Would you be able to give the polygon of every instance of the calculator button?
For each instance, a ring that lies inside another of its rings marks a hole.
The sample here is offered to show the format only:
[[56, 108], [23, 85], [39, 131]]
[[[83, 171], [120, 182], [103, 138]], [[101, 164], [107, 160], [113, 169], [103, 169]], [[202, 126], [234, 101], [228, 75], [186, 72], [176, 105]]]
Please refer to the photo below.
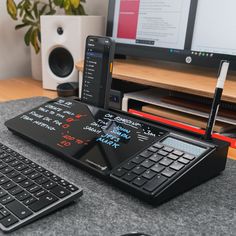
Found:
[[126, 173], [128, 174], [124, 175], [123, 179], [129, 182], [130, 182], [137, 177], [137, 175], [133, 173]]
[[195, 157], [195, 156], [188, 154], [184, 154], [183, 158], [184, 157], [186, 159], [190, 160], [190, 161], [196, 158]]
[[171, 177], [177, 172], [171, 169], [167, 168], [162, 172], [162, 176], [163, 175], [170, 178]]
[[174, 150], [172, 153], [175, 155], [180, 156], [182, 156], [184, 153], [178, 150]]
[[154, 154], [148, 159], [155, 162], [159, 162], [163, 157], [163, 156], [156, 154]]
[[189, 160], [182, 157], [178, 159], [178, 163], [179, 162], [186, 165], [187, 164], [190, 162]]
[[132, 159], [132, 162], [138, 164], [139, 164], [145, 160], [146, 159], [140, 156], [136, 156], [136, 157]]
[[173, 160], [176, 160], [180, 157], [171, 153], [167, 156], [167, 157]]
[[145, 158], [146, 158], [150, 157], [153, 153], [147, 150], [143, 151], [140, 155]]
[[145, 168], [141, 166], [139, 166], [135, 167], [132, 171], [134, 173], [138, 175], [139, 175], [146, 171], [146, 168]]
[[18, 222], [19, 220], [15, 217], [12, 215], [8, 215], [10, 216], [4, 217], [1, 221], [0, 219], [0, 223], [6, 227], [9, 227], [14, 224]]
[[150, 180], [151, 179], [156, 175], [156, 172], [155, 172], [151, 170], [147, 170], [142, 176], [143, 177]]
[[146, 168], [149, 168], [155, 164], [155, 162], [149, 160], [145, 160], [147, 161], [144, 161], [141, 165]]
[[173, 160], [172, 160], [168, 158], [164, 158], [159, 162], [161, 165], [168, 166], [173, 163]]
[[148, 147], [148, 150], [154, 153], [158, 151], [158, 149], [154, 147], [150, 147], [149, 149]]
[[136, 178], [133, 183], [133, 184], [139, 187], [143, 186], [147, 181], [148, 180], [141, 177]]
[[123, 170], [125, 169], [120, 168], [116, 170], [115, 170], [113, 174], [114, 175], [118, 177], [120, 177], [124, 175], [124, 173], [125, 175], [127, 171]]
[[123, 166], [124, 169], [129, 170], [133, 169], [136, 165], [135, 163], [129, 162], [127, 163]]
[[148, 182], [144, 185], [144, 189], [149, 192], [152, 192], [164, 183], [167, 179], [166, 177], [159, 175], [157, 175], [157, 176], [152, 179], [152, 180]]
[[170, 167], [171, 168], [177, 171], [178, 171], [184, 167], [185, 165], [178, 162], [173, 163]]
[[159, 143], [156, 143], [152, 146], [159, 149], [161, 149], [163, 146], [165, 146]]
[[165, 151], [161, 150], [159, 150], [158, 153], [159, 154], [163, 156], [167, 156], [169, 153]]
[[164, 170], [165, 168], [165, 166], [158, 164], [155, 165], [150, 169], [158, 173]]
[[164, 147], [163, 150], [167, 152], [171, 152], [175, 149], [168, 147]]

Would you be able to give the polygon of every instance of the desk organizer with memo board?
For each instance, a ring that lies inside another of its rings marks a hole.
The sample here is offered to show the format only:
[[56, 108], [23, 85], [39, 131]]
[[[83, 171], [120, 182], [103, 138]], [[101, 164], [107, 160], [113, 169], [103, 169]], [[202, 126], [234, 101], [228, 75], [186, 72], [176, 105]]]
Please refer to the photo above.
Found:
[[225, 168], [229, 144], [220, 140], [216, 139], [206, 142], [198, 135], [188, 132], [178, 130], [169, 126], [164, 126], [158, 123], [148, 122], [142, 119], [138, 119], [131, 115], [120, 112], [114, 112], [87, 105], [75, 100], [58, 98], [50, 101], [36, 108], [6, 122], [6, 126], [14, 133], [71, 162], [106, 179], [115, 185], [153, 204], [160, 204], [181, 193], [221, 173]]

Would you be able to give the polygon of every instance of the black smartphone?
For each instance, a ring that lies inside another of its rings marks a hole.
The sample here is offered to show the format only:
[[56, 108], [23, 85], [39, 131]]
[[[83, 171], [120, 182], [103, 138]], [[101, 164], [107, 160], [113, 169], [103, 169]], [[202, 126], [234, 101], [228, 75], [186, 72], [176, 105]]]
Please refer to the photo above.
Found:
[[110, 92], [112, 80], [113, 61], [114, 57], [115, 49], [115, 43], [112, 39], [108, 37], [92, 36], [88, 36], [86, 42], [85, 56], [84, 65], [83, 76], [82, 91], [81, 100], [82, 102], [107, 109], [108, 109], [109, 105]]

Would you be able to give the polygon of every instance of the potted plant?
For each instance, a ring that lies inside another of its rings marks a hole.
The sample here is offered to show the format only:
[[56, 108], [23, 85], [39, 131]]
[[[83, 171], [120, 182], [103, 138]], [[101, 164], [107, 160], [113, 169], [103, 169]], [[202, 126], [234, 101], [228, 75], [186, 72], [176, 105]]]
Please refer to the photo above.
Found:
[[[86, 0], [22, 0], [19, 2], [17, 4], [15, 0], [6, 0], [7, 10], [11, 18], [15, 21], [20, 22], [15, 27], [16, 31], [23, 28], [27, 28], [24, 38], [25, 43], [27, 46], [31, 46], [31, 60], [32, 72], [33, 78], [41, 79], [41, 65], [34, 65], [38, 63], [41, 64], [40, 49], [41, 36], [40, 29], [40, 15], [55, 15], [59, 11], [63, 11], [67, 15], [85, 15], [85, 11], [83, 5]], [[38, 68], [40, 75], [36, 75], [39, 74], [33, 70]], [[38, 59], [34, 58], [37, 57]]]

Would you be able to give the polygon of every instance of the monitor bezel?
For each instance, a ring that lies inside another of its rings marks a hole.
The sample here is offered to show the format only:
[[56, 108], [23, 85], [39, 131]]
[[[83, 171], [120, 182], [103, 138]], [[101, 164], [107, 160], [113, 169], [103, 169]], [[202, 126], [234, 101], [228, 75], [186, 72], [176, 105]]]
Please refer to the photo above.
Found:
[[[201, 66], [218, 68], [223, 60], [227, 60], [231, 62], [229, 69], [236, 70], [236, 56], [231, 55], [221, 54], [214, 53], [212, 57], [205, 57], [193, 54], [192, 53], [191, 49], [187, 50], [181, 50], [180, 49], [181, 53], [171, 53], [170, 50], [171, 49], [146, 46], [133, 45], [120, 43], [116, 43], [116, 49], [115, 51], [116, 55], [147, 59], [154, 59], [173, 62], [181, 63], [185, 64]], [[107, 36], [112, 37], [114, 20], [115, 4], [116, 0], [109, 0], [108, 14], [107, 23], [107, 33], [106, 31]], [[191, 0], [190, 12], [191, 16], [197, 8], [198, 0]], [[195, 20], [195, 13], [194, 16], [191, 20]], [[206, 52], [204, 53], [213, 54], [210, 52]]]

